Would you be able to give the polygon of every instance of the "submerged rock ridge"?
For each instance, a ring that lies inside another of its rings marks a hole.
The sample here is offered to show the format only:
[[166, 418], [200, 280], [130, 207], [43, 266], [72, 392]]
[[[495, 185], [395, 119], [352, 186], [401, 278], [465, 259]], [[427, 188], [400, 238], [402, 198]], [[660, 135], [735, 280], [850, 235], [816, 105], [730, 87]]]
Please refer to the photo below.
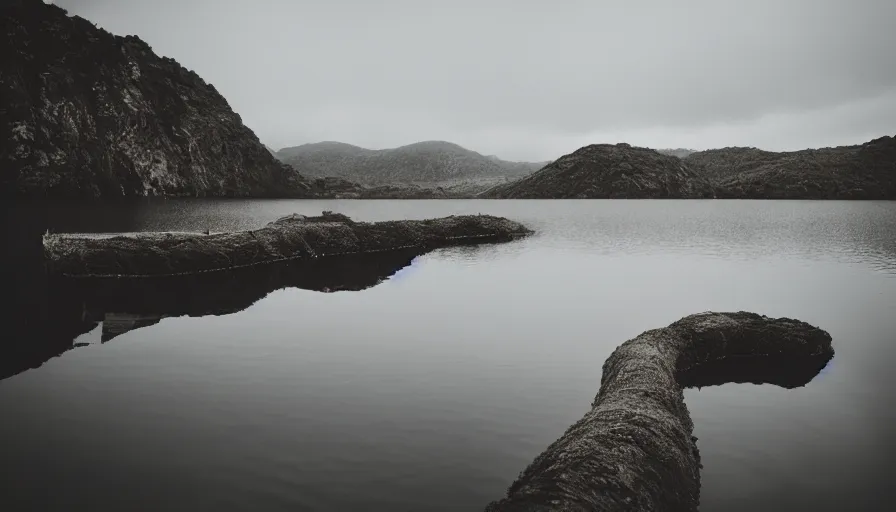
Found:
[[37, 0], [13, 0], [0, 6], [0, 25], [5, 43], [0, 46], [0, 89], [3, 99], [0, 108], [0, 194], [11, 196], [92, 197], [153, 196], [232, 196], [325, 197], [329, 195], [322, 182], [311, 181], [277, 160], [213, 86], [171, 58], [156, 56], [151, 47], [137, 36], [118, 37], [77, 16], [69, 17], [63, 8]]
[[45, 234], [43, 240], [44, 253], [50, 273], [74, 276], [149, 276], [184, 274], [240, 268], [276, 262], [353, 254], [364, 254], [412, 248], [430, 249], [459, 245], [507, 241], [532, 232], [521, 224], [504, 218], [487, 215], [452, 216], [435, 219], [374, 222], [356, 222], [344, 215], [325, 211], [321, 216], [309, 217], [295, 214], [281, 218], [260, 229], [229, 233], [138, 233], [107, 235], [73, 234]]
[[[682, 388], [689, 385], [708, 385], [725, 383], [717, 371], [718, 365], [740, 360], [764, 363], [751, 365], [758, 369], [769, 363], [803, 378], [801, 383], [791, 378], [778, 379], [764, 375], [758, 377], [770, 383], [791, 387], [807, 384], [834, 355], [830, 334], [816, 327], [790, 318], [770, 318], [747, 312], [724, 313], [708, 312], [685, 317], [667, 327], [648, 331], [620, 345], [604, 363], [600, 389], [589, 412], [537, 457], [510, 487], [505, 498], [487, 505], [486, 512], [583, 511], [661, 511], [691, 512], [698, 510], [701, 464], [692, 422], [685, 404]], [[736, 381], [753, 380], [736, 371]], [[702, 368], [707, 368], [709, 377], [699, 375]]]
[[649, 148], [634, 147], [624, 143], [614, 144], [597, 144], [586, 146], [560, 158], [534, 173], [516, 181], [494, 187], [480, 194], [481, 198], [510, 199], [569, 199], [658, 198], [714, 198], [714, 191], [709, 181], [691, 169], [678, 157], [661, 154]]

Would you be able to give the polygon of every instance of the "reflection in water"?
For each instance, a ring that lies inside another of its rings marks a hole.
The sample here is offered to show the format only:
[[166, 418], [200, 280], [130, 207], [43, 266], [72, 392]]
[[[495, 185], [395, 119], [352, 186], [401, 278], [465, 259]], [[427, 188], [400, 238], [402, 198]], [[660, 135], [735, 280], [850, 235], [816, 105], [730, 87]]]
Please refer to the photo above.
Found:
[[[0, 267], [6, 309], [1, 307], [0, 376], [36, 365], [80, 341], [99, 341], [105, 314], [159, 315], [163, 310], [66, 304], [33, 270], [40, 268], [40, 234], [46, 231], [229, 230], [255, 228], [286, 214], [337, 211], [361, 220], [434, 217], [482, 211], [527, 222], [540, 232], [523, 242], [472, 254], [462, 249], [443, 250], [399, 270], [405, 282], [355, 294], [277, 293], [237, 315], [165, 321], [93, 350], [80, 350], [37, 371], [0, 381], [5, 488], [0, 493], [0, 510], [157, 510], [184, 509], [309, 510], [477, 510], [503, 492], [516, 474], [577, 418], [594, 397], [602, 362], [621, 340], [699, 310], [740, 309], [803, 319], [826, 328], [838, 341], [837, 356], [810, 385], [789, 391], [776, 386], [728, 385], [685, 391], [703, 461], [701, 500], [705, 510], [743, 511], [770, 510], [875, 510], [876, 491], [892, 489], [887, 478], [896, 416], [885, 404], [893, 402], [896, 273], [896, 202], [708, 201], [272, 201], [197, 199], [144, 202], [137, 206], [81, 205], [44, 212], [13, 211], [5, 228], [30, 234], [28, 240], [0, 244], [0, 252], [17, 263]], [[695, 387], [718, 383], [705, 367]], [[735, 380], [754, 380], [755, 372]]]
[[700, 365], [691, 371], [678, 373], [679, 384], [684, 388], [699, 388], [734, 383], [770, 384], [789, 389], [805, 386], [824, 370], [832, 362], [833, 354], [808, 358], [803, 357], [797, 358], [779, 356], [733, 357]]
[[169, 316], [197, 316], [230, 314], [243, 310], [273, 291], [283, 288], [299, 288], [323, 292], [358, 291], [377, 285], [400, 269], [411, 264], [420, 251], [412, 249], [364, 255], [352, 255], [301, 262], [288, 262], [226, 272], [206, 273], [188, 276], [130, 279], [102, 278], [51, 278], [43, 304], [37, 311], [21, 308], [20, 317], [29, 318], [44, 316], [45, 322], [30, 322], [29, 332], [19, 332], [20, 343], [10, 344], [3, 349], [0, 379], [40, 365], [47, 360], [74, 347], [74, 338], [93, 329], [102, 321], [102, 341], [106, 342], [128, 331], [155, 324]]

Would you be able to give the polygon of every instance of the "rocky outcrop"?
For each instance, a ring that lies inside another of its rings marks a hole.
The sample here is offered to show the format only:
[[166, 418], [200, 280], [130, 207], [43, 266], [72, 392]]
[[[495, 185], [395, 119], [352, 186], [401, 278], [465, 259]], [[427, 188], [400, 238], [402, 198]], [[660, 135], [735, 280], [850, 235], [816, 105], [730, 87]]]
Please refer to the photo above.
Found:
[[702, 198], [713, 197], [713, 189], [708, 181], [688, 168], [679, 158], [660, 154], [651, 149], [636, 147], [621, 143], [616, 145], [602, 144], [589, 145], [560, 158], [533, 174], [519, 180], [492, 188], [482, 194], [482, 198], [521, 199], [550, 198], [555, 199], [588, 198]]
[[260, 229], [240, 232], [213, 234], [181, 233], [136, 233], [121, 235], [45, 234], [43, 241], [44, 253], [51, 274], [91, 276], [151, 276], [185, 274], [248, 267], [282, 261], [305, 260], [350, 254], [365, 254], [409, 248], [431, 249], [457, 245], [506, 241], [531, 232], [528, 228], [512, 220], [486, 215], [451, 216], [437, 219], [392, 221], [370, 223], [354, 221], [344, 215], [325, 212], [319, 217], [292, 215], [277, 220]]
[[492, 184], [524, 176], [542, 167], [545, 163], [513, 162], [505, 161], [493, 156], [485, 156], [452, 143], [441, 141], [427, 141], [391, 149], [373, 150], [338, 142], [322, 142], [281, 149], [277, 153], [278, 158], [292, 166], [303, 175], [314, 177], [337, 177], [368, 186], [397, 185], [420, 185], [427, 188], [459, 186], [464, 187], [481, 180], [491, 180]]
[[0, 6], [0, 25], [5, 43], [0, 46], [0, 89], [3, 98], [0, 113], [0, 195], [62, 197], [181, 196], [332, 197], [329, 191], [275, 159], [212, 85], [171, 59], [157, 56], [148, 44], [135, 36], [117, 37], [78, 16], [69, 17], [63, 8], [39, 0], [13, 0]]
[[751, 313], [704, 313], [686, 317], [664, 328], [647, 331], [619, 346], [604, 364], [600, 389], [589, 412], [537, 457], [510, 487], [506, 498], [488, 505], [487, 512], [582, 511], [698, 511], [700, 485], [699, 470], [701, 466], [691, 419], [684, 403], [682, 386], [708, 382], [698, 376], [701, 368], [712, 368], [721, 363], [745, 359], [762, 361], [753, 368], [784, 362], [790, 366], [788, 370], [809, 380], [833, 357], [831, 338], [825, 331], [799, 321], [785, 318], [774, 319]]
[[736, 147], [697, 152], [686, 157], [684, 161], [695, 171], [713, 181], [719, 198], [768, 199], [896, 199], [896, 138], [885, 136], [860, 145], [785, 152], [772, 152], [751, 148]]

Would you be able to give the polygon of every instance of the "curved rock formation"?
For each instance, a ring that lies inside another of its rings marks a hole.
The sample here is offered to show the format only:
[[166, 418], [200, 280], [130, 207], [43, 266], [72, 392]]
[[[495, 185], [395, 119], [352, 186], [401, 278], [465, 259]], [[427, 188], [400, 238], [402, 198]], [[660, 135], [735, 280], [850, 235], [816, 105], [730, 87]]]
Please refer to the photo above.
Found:
[[536, 458], [510, 487], [505, 498], [489, 505], [486, 512], [581, 511], [697, 511], [699, 502], [699, 481], [700, 458], [692, 432], [693, 425], [684, 402], [682, 387], [689, 384], [720, 383], [714, 378], [700, 378], [699, 369], [742, 359], [771, 363], [790, 362], [794, 373], [811, 379], [834, 356], [830, 335], [823, 330], [793, 319], [783, 318], [774, 319], [747, 312], [731, 313], [703, 313], [686, 317], [664, 328], [647, 331], [619, 346], [604, 364], [601, 386], [590, 411]]
[[154, 276], [184, 274], [240, 268], [276, 262], [351, 254], [363, 254], [410, 248], [430, 249], [464, 244], [506, 241], [532, 232], [523, 225], [507, 219], [486, 215], [451, 216], [437, 219], [392, 221], [370, 223], [353, 221], [345, 215], [324, 212], [323, 216], [313, 217], [294, 215], [281, 218], [258, 230], [216, 234], [178, 233], [135, 233], [123, 235], [45, 234], [43, 242], [45, 255], [50, 273], [74, 276]]

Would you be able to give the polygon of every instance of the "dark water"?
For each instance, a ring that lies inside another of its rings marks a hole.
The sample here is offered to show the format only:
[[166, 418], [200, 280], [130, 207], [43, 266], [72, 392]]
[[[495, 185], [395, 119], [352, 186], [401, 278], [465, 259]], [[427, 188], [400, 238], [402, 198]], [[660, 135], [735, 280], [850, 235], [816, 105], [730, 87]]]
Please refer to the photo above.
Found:
[[[620, 342], [694, 312], [737, 309], [798, 318], [828, 330], [835, 340], [836, 358], [806, 386], [790, 390], [770, 385], [730, 384], [685, 391], [704, 465], [702, 511], [813, 510], [891, 510], [896, 423], [896, 203], [860, 202], [617, 201], [168, 201], [103, 207], [5, 207], [8, 244], [3, 249], [4, 326], [0, 357], [1, 510], [478, 510], [502, 494], [518, 472], [587, 410], [597, 390], [603, 361]], [[64, 289], [39, 277], [39, 234], [44, 231], [219, 230], [255, 227], [290, 212], [315, 213], [335, 210], [363, 220], [430, 217], [458, 213], [497, 213], [530, 223], [539, 235], [512, 244], [448, 249], [424, 255], [400, 254], [306, 270], [286, 268], [192, 284], [179, 292], [122, 288]]]

